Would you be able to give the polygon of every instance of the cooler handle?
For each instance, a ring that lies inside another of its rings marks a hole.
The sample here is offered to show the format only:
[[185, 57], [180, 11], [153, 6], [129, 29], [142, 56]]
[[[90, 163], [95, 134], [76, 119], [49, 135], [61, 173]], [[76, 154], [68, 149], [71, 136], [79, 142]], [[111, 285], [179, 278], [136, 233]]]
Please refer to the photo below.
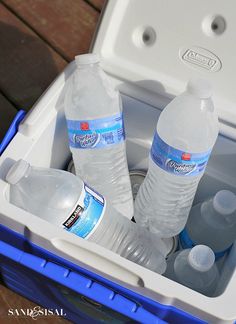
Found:
[[79, 246], [70, 241], [60, 238], [54, 238], [50, 241], [56, 249], [60, 252], [70, 257], [75, 257], [79, 260], [86, 260], [86, 265], [103, 273], [107, 269], [109, 269], [109, 273], [112, 273], [112, 277], [117, 279], [122, 282], [124, 282], [132, 286], [137, 287], [144, 287], [145, 284], [140, 276], [132, 271], [133, 270], [128, 269], [121, 264], [110, 259], [106, 255], [102, 255], [87, 249], [82, 246]]
[[87, 298], [92, 300], [136, 321], [146, 324], [167, 324], [167, 323], [152, 313], [146, 310], [140, 305], [133, 301], [108, 288], [97, 282], [96, 282], [85, 276], [54, 263], [25, 252], [10, 245], [0, 240], [0, 255], [18, 263], [27, 268], [66, 287]]
[[19, 110], [12, 122], [10, 126], [1, 143], [0, 144], [0, 155], [1, 155], [11, 141], [15, 135], [17, 133], [20, 122], [23, 120], [26, 114], [27, 113], [23, 110]]

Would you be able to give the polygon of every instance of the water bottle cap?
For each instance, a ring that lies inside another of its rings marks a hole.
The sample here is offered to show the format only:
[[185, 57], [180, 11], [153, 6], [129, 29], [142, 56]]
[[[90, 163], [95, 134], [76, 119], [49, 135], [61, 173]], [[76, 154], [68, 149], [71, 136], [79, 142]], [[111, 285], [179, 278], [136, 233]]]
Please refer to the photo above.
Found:
[[193, 79], [189, 81], [187, 85], [187, 91], [192, 94], [201, 99], [206, 99], [211, 97], [212, 95], [212, 88], [208, 81], [207, 81], [203, 79]]
[[6, 179], [6, 181], [10, 184], [14, 185], [19, 182], [22, 177], [24, 177], [24, 176], [28, 170], [30, 166], [30, 164], [24, 160], [22, 160], [22, 159], [18, 161], [14, 163], [14, 164], [10, 169], [7, 174]]
[[213, 206], [215, 210], [219, 213], [223, 215], [229, 215], [236, 211], [236, 195], [232, 192], [228, 190], [222, 190], [218, 192], [213, 199]]
[[90, 54], [84, 54], [76, 56], [75, 59], [77, 66], [93, 64], [101, 62], [100, 61], [99, 55], [92, 53], [88, 53]]
[[197, 246], [193, 247], [189, 253], [188, 258], [189, 263], [192, 267], [198, 271], [204, 272], [209, 270], [213, 265], [215, 261], [215, 256], [213, 251], [212, 250], [212, 249], [205, 245], [195, 245]]

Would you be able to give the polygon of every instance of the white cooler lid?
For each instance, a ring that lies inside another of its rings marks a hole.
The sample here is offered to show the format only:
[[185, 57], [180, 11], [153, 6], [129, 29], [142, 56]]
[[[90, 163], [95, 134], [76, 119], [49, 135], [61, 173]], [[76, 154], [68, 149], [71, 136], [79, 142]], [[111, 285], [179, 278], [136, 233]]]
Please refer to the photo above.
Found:
[[127, 0], [121, 1], [109, 0], [104, 13], [94, 41], [93, 51], [100, 54], [104, 70], [111, 74], [119, 84], [121, 91], [160, 108], [163, 108], [170, 98], [184, 91], [187, 81], [193, 77], [205, 78], [211, 83], [214, 91], [213, 99], [220, 118], [220, 124], [221, 133], [236, 140], [236, 46], [235, 42], [236, 22], [236, 0], [230, 0], [203, 0], [197, 1], [180, 0], [176, 1], [170, 0]]

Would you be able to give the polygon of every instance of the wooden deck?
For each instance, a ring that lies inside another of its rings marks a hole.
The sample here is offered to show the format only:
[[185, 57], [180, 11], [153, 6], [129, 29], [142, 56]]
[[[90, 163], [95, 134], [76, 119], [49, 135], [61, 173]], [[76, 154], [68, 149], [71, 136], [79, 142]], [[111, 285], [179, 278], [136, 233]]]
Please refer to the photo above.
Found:
[[[87, 52], [100, 15], [101, 10], [105, 0], [0, 0], [0, 142], [8, 128], [12, 120], [19, 109], [29, 110], [35, 102], [59, 73], [76, 55]], [[25, 318], [7, 317], [8, 308], [31, 308], [36, 305], [19, 296], [0, 284], [0, 323], [36, 323], [29, 317]], [[39, 318], [40, 323], [66, 323], [67, 321], [63, 319], [54, 318]]]

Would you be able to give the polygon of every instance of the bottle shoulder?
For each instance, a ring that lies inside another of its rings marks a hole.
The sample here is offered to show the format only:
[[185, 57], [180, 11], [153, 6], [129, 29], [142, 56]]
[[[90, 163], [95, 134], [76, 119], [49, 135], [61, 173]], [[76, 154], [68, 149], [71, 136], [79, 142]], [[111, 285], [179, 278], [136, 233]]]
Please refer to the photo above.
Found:
[[203, 293], [206, 290], [207, 293], [207, 287], [214, 286], [219, 277], [219, 275], [217, 267], [215, 263], [212, 266], [209, 270], [205, 271], [199, 271], [195, 269], [190, 265], [188, 261], [188, 257], [190, 250], [191, 249], [188, 249], [179, 254], [177, 258], [175, 259], [174, 268], [176, 277], [179, 282], [187, 286], [197, 290], [201, 289]]
[[219, 229], [226, 230], [232, 227], [236, 227], [236, 219], [234, 223], [231, 218], [230, 221], [227, 217], [219, 213], [214, 209], [213, 204], [213, 198], [211, 198], [207, 200], [194, 206], [191, 210], [189, 216], [188, 227], [199, 227], [200, 222], [201, 224], [200, 228], [201, 227], [205, 226], [210, 230], [215, 230]]
[[216, 140], [218, 133], [218, 119], [211, 99], [201, 100], [188, 95], [185, 93], [177, 97], [165, 107], [160, 116], [157, 126], [157, 131], [160, 137], [168, 144], [178, 149], [192, 153], [196, 153], [205, 152], [212, 148]]
[[109, 79], [102, 70], [98, 69], [94, 71], [82, 70], [76, 70], [69, 80], [66, 86], [65, 95], [65, 108], [67, 119], [89, 119], [100, 118], [108, 116], [113, 113], [117, 113], [121, 111], [121, 100], [118, 91], [114, 89]]
[[82, 191], [83, 185], [83, 181], [77, 177], [65, 171], [53, 169], [33, 168], [28, 177], [23, 179], [18, 183], [16, 192], [19, 191], [18, 198], [19, 200], [19, 195], [28, 197], [28, 200], [33, 202], [36, 210], [37, 208], [41, 214], [43, 209], [54, 210], [66, 210], [70, 211], [71, 208], [73, 208], [80, 195]]

